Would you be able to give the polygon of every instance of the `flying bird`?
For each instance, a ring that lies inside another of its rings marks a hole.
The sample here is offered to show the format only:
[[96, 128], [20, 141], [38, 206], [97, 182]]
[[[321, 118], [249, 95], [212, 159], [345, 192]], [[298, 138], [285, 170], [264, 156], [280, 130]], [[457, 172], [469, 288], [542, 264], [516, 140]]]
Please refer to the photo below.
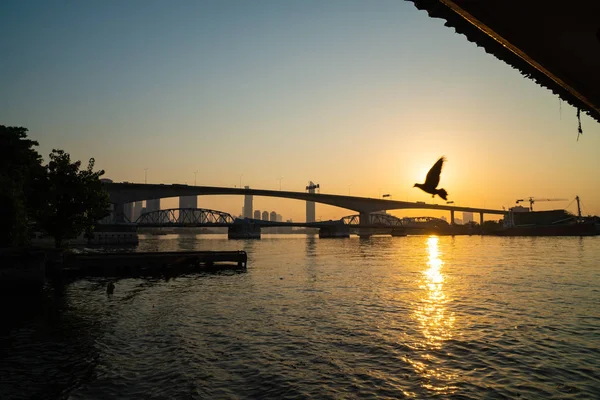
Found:
[[429, 171], [423, 184], [415, 183], [413, 187], [417, 187], [426, 192], [432, 195], [432, 199], [437, 193], [442, 199], [447, 200], [447, 193], [445, 189], [436, 189], [438, 185], [440, 180], [440, 176], [445, 157], [442, 156], [433, 166]]

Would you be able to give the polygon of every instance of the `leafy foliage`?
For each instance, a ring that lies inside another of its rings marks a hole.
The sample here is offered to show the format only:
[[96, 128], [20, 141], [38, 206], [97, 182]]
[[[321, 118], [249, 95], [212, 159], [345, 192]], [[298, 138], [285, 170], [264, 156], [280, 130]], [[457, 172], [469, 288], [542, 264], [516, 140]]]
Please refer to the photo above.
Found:
[[94, 158], [90, 159], [86, 169], [80, 170], [81, 161], [71, 162], [70, 155], [62, 150], [53, 150], [48, 164], [43, 167], [41, 155], [33, 148], [39, 144], [27, 138], [27, 129], [22, 127], [7, 127], [0, 124], [0, 246], [21, 246], [28, 243], [30, 226], [35, 225], [54, 237], [56, 246], [60, 247], [65, 239], [73, 238], [84, 232], [88, 235], [92, 233], [97, 222], [109, 214], [109, 197], [99, 178], [104, 174], [104, 170], [94, 171]]
[[92, 233], [97, 222], [110, 213], [109, 208], [110, 204], [108, 195], [104, 189], [99, 178], [104, 174], [103, 170], [94, 172], [94, 158], [90, 159], [87, 169], [80, 171], [81, 161], [71, 162], [70, 155], [62, 150], [55, 150], [50, 155], [50, 161], [46, 167], [47, 171], [44, 196], [45, 200], [43, 205], [37, 212], [36, 219], [43, 230], [54, 237], [56, 246], [60, 247], [65, 239], [73, 238], [84, 232], [88, 235]]
[[27, 139], [27, 129], [23, 127], [8, 127], [0, 124], [0, 246], [19, 246], [27, 243], [29, 235], [28, 229], [31, 222], [32, 211], [38, 206], [39, 197], [35, 193], [45, 172], [41, 164], [42, 160], [40, 155], [34, 148], [39, 142]]

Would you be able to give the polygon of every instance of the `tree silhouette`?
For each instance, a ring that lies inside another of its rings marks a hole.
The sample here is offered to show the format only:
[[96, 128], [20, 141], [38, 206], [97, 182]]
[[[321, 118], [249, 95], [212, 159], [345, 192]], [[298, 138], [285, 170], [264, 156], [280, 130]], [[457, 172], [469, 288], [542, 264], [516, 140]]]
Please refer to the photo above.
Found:
[[23, 127], [8, 127], [0, 124], [0, 246], [21, 246], [27, 244], [29, 240], [29, 228], [32, 222], [31, 217], [32, 213], [39, 205], [40, 198], [36, 193], [40, 187], [40, 183], [45, 175], [45, 171], [41, 164], [42, 160], [40, 155], [34, 148], [39, 142], [27, 139], [27, 129]]
[[39, 225], [45, 232], [54, 237], [56, 247], [61, 247], [65, 239], [74, 238], [84, 232], [89, 236], [93, 231], [98, 220], [110, 214], [109, 208], [110, 204], [108, 194], [103, 188], [100, 177], [104, 174], [104, 170], [94, 171], [94, 158], [90, 159], [87, 169], [80, 171], [81, 161], [71, 162], [70, 155], [62, 150], [54, 149], [50, 155], [50, 160], [46, 168], [46, 175], [44, 185], [43, 204], [37, 211], [35, 218]]

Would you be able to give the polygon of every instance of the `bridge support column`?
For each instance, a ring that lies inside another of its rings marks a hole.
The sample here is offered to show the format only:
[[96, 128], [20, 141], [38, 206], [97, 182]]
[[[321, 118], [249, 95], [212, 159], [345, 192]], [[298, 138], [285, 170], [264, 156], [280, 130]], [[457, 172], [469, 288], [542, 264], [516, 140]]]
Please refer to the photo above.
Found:
[[340, 224], [341, 225], [337, 225], [322, 227], [319, 230], [319, 238], [350, 238], [350, 230], [349, 226]]
[[369, 225], [371, 222], [371, 217], [370, 213], [366, 212], [360, 212], [359, 215], [359, 225]]
[[114, 203], [113, 214], [114, 222], [117, 223], [125, 223], [125, 213], [124, 215], [125, 208], [125, 204], [123, 203]]
[[455, 225], [455, 214], [454, 210], [452, 210], [450, 211], [451, 215], [450, 213], [451, 219], [451, 225]]
[[482, 213], [480, 213], [480, 225], [482, 228], [484, 221], [484, 214]]
[[228, 239], [261, 239], [261, 229], [260, 225], [251, 223], [240, 223], [238, 224], [234, 224], [228, 227]]

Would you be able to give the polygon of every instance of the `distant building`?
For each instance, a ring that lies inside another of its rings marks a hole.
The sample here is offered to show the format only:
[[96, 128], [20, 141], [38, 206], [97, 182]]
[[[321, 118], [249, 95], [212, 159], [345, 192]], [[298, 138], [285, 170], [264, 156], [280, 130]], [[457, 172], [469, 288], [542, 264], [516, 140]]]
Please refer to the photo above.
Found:
[[471, 212], [464, 212], [462, 213], [463, 217], [463, 223], [466, 224], [473, 221], [473, 213]]
[[267, 211], [263, 211], [262, 216], [262, 220], [264, 221], [268, 221], [269, 219], [269, 212]]
[[153, 199], [151, 200], [146, 200], [146, 211], [147, 213], [160, 210], [160, 203], [161, 199]]
[[[315, 202], [311, 201], [306, 201], [306, 222], [315, 222], [316, 220]], [[311, 181], [310, 181], [308, 186], [307, 187], [308, 193], [315, 193], [315, 190], [317, 186]]]
[[254, 213], [254, 219], [259, 220], [261, 219], [261, 214], [260, 210], [255, 210]]
[[270, 214], [270, 221], [272, 222], [276, 222], [277, 220], [277, 213], [274, 211], [273, 210]]
[[445, 216], [441, 216], [441, 218], [440, 219], [446, 222], [447, 222], [447, 218]]
[[455, 218], [455, 224], [460, 225], [464, 224], [463, 223], [463, 221], [459, 218]]
[[[253, 212], [253, 196], [251, 195], [245, 195], [244, 198], [243, 216], [246, 218], [252, 218]], [[249, 190], [249, 186], [245, 186], [244, 188]]]
[[136, 221], [142, 213], [143, 207], [143, 202], [141, 201], [137, 201], [134, 203], [133, 212], [133, 217], [132, 222]]
[[277, 222], [283, 222], [283, 219], [281, 214], [277, 214]]
[[516, 206], [509, 208], [509, 211], [514, 212], [528, 212], [530, 211], [528, 207], [519, 206]]

